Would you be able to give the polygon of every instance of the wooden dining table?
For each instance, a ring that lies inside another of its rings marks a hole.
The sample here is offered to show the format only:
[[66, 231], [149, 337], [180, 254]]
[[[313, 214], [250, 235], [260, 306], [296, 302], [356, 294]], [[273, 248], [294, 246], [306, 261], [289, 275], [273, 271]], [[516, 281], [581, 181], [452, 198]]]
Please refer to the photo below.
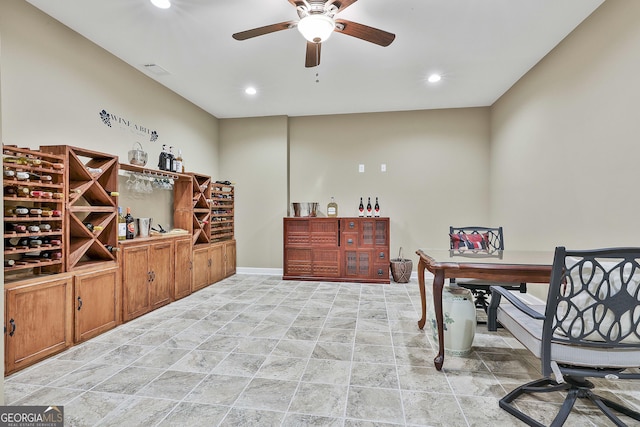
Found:
[[433, 299], [438, 335], [438, 352], [434, 360], [434, 364], [437, 370], [441, 370], [444, 362], [444, 336], [442, 295], [445, 279], [458, 278], [468, 278], [499, 282], [520, 283], [549, 283], [553, 261], [554, 251], [495, 250], [491, 252], [484, 250], [420, 249], [415, 252], [420, 256], [417, 270], [422, 307], [422, 317], [418, 322], [418, 327], [422, 330], [426, 322], [426, 312], [425, 269], [434, 274], [433, 285]]

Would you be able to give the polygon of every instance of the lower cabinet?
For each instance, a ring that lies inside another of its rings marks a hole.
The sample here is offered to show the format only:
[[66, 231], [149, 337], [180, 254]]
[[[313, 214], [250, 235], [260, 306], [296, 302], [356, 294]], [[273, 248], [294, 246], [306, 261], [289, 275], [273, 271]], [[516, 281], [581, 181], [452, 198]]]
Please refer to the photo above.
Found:
[[76, 343], [81, 342], [96, 336], [116, 326], [120, 319], [120, 280], [118, 266], [110, 268], [76, 273], [74, 277], [74, 311], [75, 315], [74, 326], [74, 339]]
[[140, 241], [130, 241], [123, 245], [121, 264], [123, 289], [123, 321], [128, 321], [172, 301], [174, 282], [174, 243], [172, 239], [163, 239], [155, 242], [151, 239], [140, 239]]
[[44, 278], [39, 278], [13, 285], [5, 285], [5, 375], [9, 374], [23, 368], [71, 346], [73, 342], [73, 275], [64, 273]]
[[192, 253], [192, 242], [189, 236], [186, 239], [180, 239], [175, 241], [175, 264], [174, 269], [175, 273], [174, 294], [174, 299], [179, 299], [189, 295], [192, 291], [193, 266]]
[[193, 273], [193, 291], [198, 290], [217, 282], [228, 276], [235, 274], [236, 270], [236, 250], [235, 240], [227, 241], [193, 247], [193, 262], [194, 266]]

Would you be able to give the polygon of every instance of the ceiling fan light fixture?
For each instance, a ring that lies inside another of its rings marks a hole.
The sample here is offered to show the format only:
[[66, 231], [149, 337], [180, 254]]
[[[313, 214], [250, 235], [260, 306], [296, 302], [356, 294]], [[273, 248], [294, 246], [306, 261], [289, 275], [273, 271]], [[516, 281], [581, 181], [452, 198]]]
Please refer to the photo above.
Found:
[[300, 19], [297, 26], [298, 29], [305, 39], [310, 42], [319, 43], [326, 41], [330, 36], [336, 27], [335, 21], [331, 18], [323, 14], [309, 14]]
[[171, 7], [171, 3], [170, 0], [150, 0], [152, 4], [158, 8], [163, 9], [167, 9]]

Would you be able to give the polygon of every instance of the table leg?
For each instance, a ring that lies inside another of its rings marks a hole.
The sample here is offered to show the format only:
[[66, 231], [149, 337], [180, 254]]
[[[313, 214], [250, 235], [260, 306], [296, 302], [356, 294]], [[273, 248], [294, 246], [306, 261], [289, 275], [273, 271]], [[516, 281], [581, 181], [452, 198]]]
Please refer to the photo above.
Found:
[[444, 345], [444, 335], [443, 316], [442, 297], [444, 282], [444, 270], [436, 270], [433, 283], [433, 296], [434, 308], [438, 333], [438, 343], [439, 347], [437, 356], [434, 359], [434, 364], [437, 370], [441, 370], [444, 362], [444, 356], [445, 352]]
[[417, 270], [419, 286], [421, 300], [422, 312], [422, 316], [418, 323], [419, 329], [423, 329], [425, 325], [426, 321], [426, 303], [425, 280], [425, 271], [426, 265], [424, 261], [420, 259], [418, 264], [418, 268]]

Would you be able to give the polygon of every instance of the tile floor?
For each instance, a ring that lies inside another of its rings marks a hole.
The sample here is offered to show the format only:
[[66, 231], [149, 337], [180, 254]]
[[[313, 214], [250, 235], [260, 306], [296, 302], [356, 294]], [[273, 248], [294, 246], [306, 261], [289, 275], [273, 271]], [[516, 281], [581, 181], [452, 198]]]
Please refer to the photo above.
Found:
[[[434, 344], [429, 330], [421, 331], [417, 328], [420, 306], [417, 283], [383, 285], [284, 281], [272, 276], [236, 275], [15, 374], [5, 379], [5, 405], [64, 405], [65, 426], [383, 426], [517, 426], [524, 425], [498, 407], [498, 399], [514, 387], [539, 376], [538, 362], [506, 332], [488, 333], [484, 325], [478, 325], [472, 354], [467, 357], [447, 357], [442, 373], [433, 368]], [[610, 426], [610, 422], [591, 407], [582, 406], [568, 419], [567, 426]], [[640, 408], [640, 385], [609, 382], [604, 384], [617, 398]], [[522, 404], [548, 424], [560, 395], [556, 394]]]

